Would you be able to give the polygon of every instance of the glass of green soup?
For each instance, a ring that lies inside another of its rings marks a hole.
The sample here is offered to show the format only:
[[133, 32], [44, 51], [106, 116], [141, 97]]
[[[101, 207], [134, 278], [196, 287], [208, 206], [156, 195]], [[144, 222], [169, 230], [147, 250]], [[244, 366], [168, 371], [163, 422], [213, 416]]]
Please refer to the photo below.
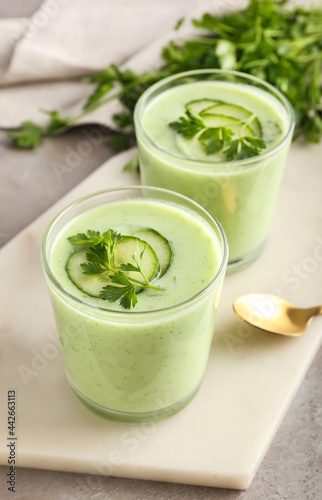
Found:
[[213, 70], [198, 70], [179, 74], [165, 79], [146, 90], [137, 103], [135, 110], [135, 127], [139, 150], [142, 184], [175, 190], [198, 202], [218, 218], [226, 233], [230, 249], [228, 271], [239, 270], [259, 256], [265, 244], [274, 210], [285, 163], [294, 127], [294, 115], [288, 100], [272, 86], [257, 78], [233, 71]]
[[42, 251], [42, 263], [51, 298], [59, 333], [68, 380], [76, 394], [89, 408], [106, 417], [117, 421], [138, 423], [158, 420], [169, 416], [183, 408], [196, 394], [204, 374], [211, 344], [218, 303], [228, 259], [228, 247], [224, 231], [213, 215], [195, 202], [179, 194], [157, 188], [136, 186], [99, 192], [76, 201], [60, 213], [50, 224], [43, 238]]

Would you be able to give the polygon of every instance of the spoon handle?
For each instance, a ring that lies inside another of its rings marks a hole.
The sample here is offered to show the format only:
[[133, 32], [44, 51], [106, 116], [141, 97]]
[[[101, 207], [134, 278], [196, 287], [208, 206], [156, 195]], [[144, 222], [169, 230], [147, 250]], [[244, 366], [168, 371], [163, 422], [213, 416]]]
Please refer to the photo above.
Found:
[[307, 311], [310, 315], [310, 317], [319, 316], [317, 315], [322, 315], [322, 304], [321, 306], [317, 306], [309, 308], [307, 308]]

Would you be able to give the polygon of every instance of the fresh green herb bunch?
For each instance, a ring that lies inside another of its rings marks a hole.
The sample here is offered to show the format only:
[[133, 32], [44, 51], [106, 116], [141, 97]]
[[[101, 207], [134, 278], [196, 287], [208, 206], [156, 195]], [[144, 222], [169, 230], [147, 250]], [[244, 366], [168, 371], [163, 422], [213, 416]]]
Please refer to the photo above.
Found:
[[[322, 64], [322, 9], [317, 7], [306, 8], [298, 7], [291, 9], [286, 8], [287, 0], [251, 0], [246, 10], [232, 12], [221, 16], [215, 16], [206, 12], [200, 19], [192, 20], [195, 27], [201, 35], [189, 40], [173, 41], [162, 49], [163, 66], [159, 69], [148, 71], [139, 75], [130, 70], [121, 71], [116, 65], [112, 65], [86, 79], [86, 83], [95, 84], [95, 89], [83, 107], [82, 116], [111, 100], [118, 98], [123, 105], [124, 111], [113, 116], [116, 125], [122, 132], [111, 136], [111, 142], [117, 150], [129, 148], [133, 143], [133, 110], [138, 99], [147, 88], [161, 79], [187, 70], [215, 68], [236, 70], [254, 75], [269, 82], [287, 96], [294, 108], [296, 117], [296, 126], [295, 137], [302, 136], [313, 142], [319, 142], [322, 136], [322, 101], [321, 86]], [[52, 135], [63, 131], [77, 121], [80, 117], [66, 118], [61, 116], [55, 111], [49, 111], [50, 121], [46, 127], [41, 127], [29, 121], [23, 122], [19, 129], [10, 133], [18, 147], [33, 148], [37, 146], [44, 135]], [[176, 27], [180, 28], [182, 18]]]

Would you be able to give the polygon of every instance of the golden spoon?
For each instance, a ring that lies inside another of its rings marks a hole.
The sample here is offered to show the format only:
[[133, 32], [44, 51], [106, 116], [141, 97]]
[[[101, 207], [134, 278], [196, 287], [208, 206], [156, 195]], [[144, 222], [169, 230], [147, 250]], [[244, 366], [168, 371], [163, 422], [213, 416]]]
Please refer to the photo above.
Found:
[[316, 316], [322, 314], [322, 306], [306, 308], [299, 308], [294, 306], [282, 298], [273, 295], [265, 294], [249, 294], [239, 298], [234, 302], [233, 307], [236, 314], [243, 320], [252, 325], [269, 332], [283, 335], [297, 337], [302, 335], [306, 329], [310, 321]]

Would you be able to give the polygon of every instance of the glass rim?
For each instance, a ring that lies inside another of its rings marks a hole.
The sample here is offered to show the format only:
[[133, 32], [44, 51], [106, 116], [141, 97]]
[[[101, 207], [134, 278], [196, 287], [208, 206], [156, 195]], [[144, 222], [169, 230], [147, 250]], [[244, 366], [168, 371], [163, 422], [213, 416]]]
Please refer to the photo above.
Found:
[[[41, 263], [46, 276], [54, 287], [63, 295], [67, 296], [69, 300], [87, 308], [87, 309], [121, 317], [125, 315], [136, 315], [150, 316], [165, 311], [174, 311], [182, 308], [188, 304], [196, 301], [218, 282], [225, 273], [228, 261], [228, 256], [229, 250], [227, 238], [222, 226], [216, 217], [206, 209], [193, 200], [185, 196], [170, 190], [148, 186], [136, 185], [105, 189], [97, 191], [81, 197], [69, 204], [63, 209], [51, 220], [46, 229], [42, 239], [41, 248]], [[216, 226], [222, 239], [223, 253], [219, 267], [214, 276], [206, 286], [190, 297], [176, 304], [158, 309], [138, 311], [127, 310], [121, 311], [110, 309], [92, 304], [76, 296], [63, 287], [52, 271], [47, 258], [47, 242], [51, 231], [54, 227], [68, 211], [87, 200], [106, 193], [130, 190], [138, 191], [144, 189], [152, 193], [155, 192], [173, 195], [190, 203], [206, 214]]]
[[[153, 148], [170, 158], [176, 158], [181, 160], [184, 165], [195, 166], [196, 164], [211, 168], [226, 167], [227, 165], [232, 166], [249, 165], [265, 159], [277, 153], [289, 139], [293, 132], [295, 124], [295, 115], [292, 106], [287, 98], [276, 88], [269, 83], [259, 78], [249, 74], [233, 70], [215, 69], [199, 69], [182, 72], [163, 79], [149, 87], [140, 97], [134, 109], [134, 120], [135, 128]], [[150, 97], [152, 93], [166, 85], [170, 82], [177, 79], [189, 76], [199, 75], [201, 74], [217, 74], [237, 76], [254, 82], [267, 88], [271, 93], [275, 94], [274, 97], [281, 101], [288, 114], [289, 120], [288, 128], [280, 142], [270, 149], [258, 155], [244, 159], [214, 162], [216, 161], [206, 161], [188, 158], [169, 151], [156, 143], [147, 133], [143, 127], [140, 116], [146, 103], [146, 100]]]

